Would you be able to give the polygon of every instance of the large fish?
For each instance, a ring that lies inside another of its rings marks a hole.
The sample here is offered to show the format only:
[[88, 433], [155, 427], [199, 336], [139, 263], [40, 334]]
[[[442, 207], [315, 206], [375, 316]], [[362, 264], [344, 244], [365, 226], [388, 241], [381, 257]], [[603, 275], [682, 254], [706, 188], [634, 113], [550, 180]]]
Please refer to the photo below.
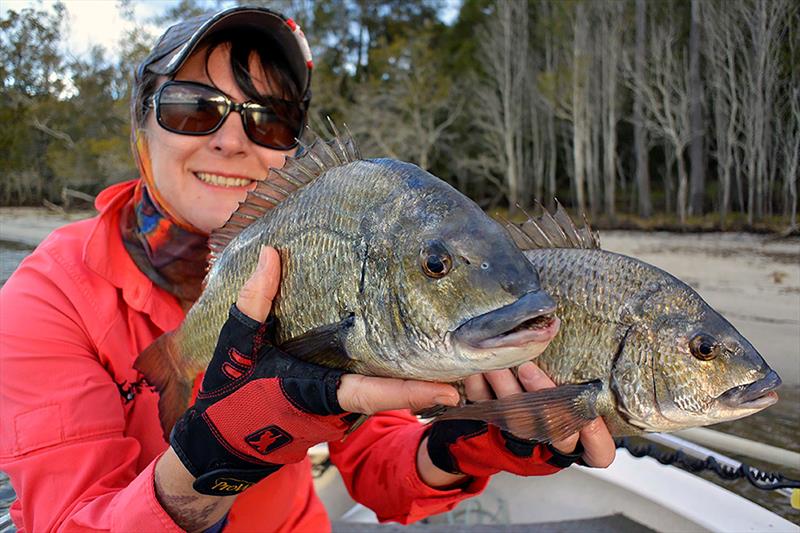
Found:
[[[558, 336], [535, 361], [560, 387], [539, 393], [527, 393], [450, 410], [441, 417], [488, 420], [520, 436], [544, 441], [557, 439], [571, 433], [599, 414], [615, 436], [667, 431], [737, 419], [754, 413], [777, 402], [775, 390], [782, 381], [755, 349], [727, 320], [709, 306], [692, 288], [666, 272], [633, 258], [602, 250], [597, 237], [587, 225], [578, 229], [560, 205], [553, 216], [545, 211], [542, 216], [520, 225], [507, 224], [507, 228], [539, 273], [542, 288], [555, 298], [561, 326]], [[573, 396], [568, 408], [553, 408], [553, 397]]]
[[179, 415], [187, 408], [194, 380], [210, 360], [220, 330], [239, 291], [254, 270], [261, 245], [273, 245], [281, 254], [282, 278], [273, 313], [277, 321], [276, 344], [298, 358], [363, 374], [452, 382], [479, 372], [515, 366], [540, 354], [558, 331], [554, 302], [540, 287], [537, 272], [503, 227], [486, 215], [476, 204], [444, 182], [416, 166], [388, 159], [361, 160], [353, 141], [338, 135], [330, 142], [317, 141], [296, 159], [289, 159], [282, 170], [272, 170], [267, 180], [260, 182], [226, 224], [210, 238], [213, 263], [206, 278], [204, 291], [176, 332], [161, 337], [140, 355], [135, 365], [160, 392], [159, 409], [163, 429], [167, 435]]

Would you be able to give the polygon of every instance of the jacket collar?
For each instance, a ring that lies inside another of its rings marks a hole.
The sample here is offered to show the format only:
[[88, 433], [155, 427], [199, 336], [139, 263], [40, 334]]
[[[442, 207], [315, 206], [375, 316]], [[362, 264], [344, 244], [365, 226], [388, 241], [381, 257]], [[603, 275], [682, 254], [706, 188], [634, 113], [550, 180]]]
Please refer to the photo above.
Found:
[[132, 196], [137, 180], [132, 180], [110, 186], [101, 192], [96, 199], [95, 204], [99, 214], [84, 247], [82, 259], [90, 269], [121, 290], [123, 298], [130, 307], [149, 316], [157, 327], [165, 331], [175, 329], [185, 315], [175, 297], [153, 284], [151, 280], [138, 269], [123, 245], [120, 228], [120, 213]]

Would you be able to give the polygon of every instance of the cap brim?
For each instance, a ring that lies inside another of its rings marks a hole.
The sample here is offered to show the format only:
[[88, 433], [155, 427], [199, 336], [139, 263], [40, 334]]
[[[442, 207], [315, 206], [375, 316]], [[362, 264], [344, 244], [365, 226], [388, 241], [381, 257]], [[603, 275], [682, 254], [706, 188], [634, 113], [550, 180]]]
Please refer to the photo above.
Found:
[[308, 60], [306, 59], [298, 41], [287, 21], [281, 15], [263, 8], [233, 8], [214, 15], [194, 30], [188, 38], [184, 35], [175, 36], [183, 43], [173, 50], [147, 66], [147, 70], [160, 75], [172, 76], [180, 69], [202, 41], [219, 32], [231, 29], [251, 28], [268, 35], [276, 41], [283, 50], [285, 56], [298, 82], [301, 95], [305, 96], [308, 92], [310, 77]]

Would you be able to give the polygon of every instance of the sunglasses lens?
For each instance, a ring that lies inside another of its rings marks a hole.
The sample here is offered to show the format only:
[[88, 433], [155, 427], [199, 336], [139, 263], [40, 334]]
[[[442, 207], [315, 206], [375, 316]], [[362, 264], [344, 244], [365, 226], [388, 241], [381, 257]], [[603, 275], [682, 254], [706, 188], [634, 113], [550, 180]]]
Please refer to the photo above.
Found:
[[[189, 82], [169, 82], [161, 88], [157, 103], [157, 116], [160, 125], [170, 131], [177, 133], [203, 135], [212, 133], [222, 124], [231, 108], [231, 104], [226, 96], [213, 88]], [[262, 146], [282, 150], [288, 150], [296, 145], [296, 140], [301, 134], [305, 119], [305, 111], [300, 105], [276, 99], [267, 106], [234, 104], [233, 110], [242, 113], [246, 132], [251, 141]]]
[[277, 102], [272, 103], [271, 109], [248, 109], [245, 115], [246, 130], [250, 139], [260, 145], [278, 149], [288, 149], [296, 145], [296, 138], [300, 136], [304, 120], [304, 113], [296, 104]]
[[177, 132], [190, 133], [207, 133], [217, 127], [225, 115], [227, 108], [227, 104], [223, 96], [211, 90], [200, 86], [175, 84], [166, 86], [161, 92], [158, 102], [159, 107], [158, 116], [160, 123], [166, 128]]

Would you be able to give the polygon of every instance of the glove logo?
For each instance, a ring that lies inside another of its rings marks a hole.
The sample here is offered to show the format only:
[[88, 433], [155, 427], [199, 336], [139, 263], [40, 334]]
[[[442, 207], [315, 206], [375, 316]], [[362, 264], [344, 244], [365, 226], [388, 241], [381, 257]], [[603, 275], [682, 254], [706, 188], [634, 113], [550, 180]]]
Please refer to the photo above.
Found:
[[287, 444], [293, 440], [291, 436], [279, 427], [275, 425], [270, 425], [255, 432], [245, 437], [245, 441], [253, 448], [262, 455], [266, 455]]
[[211, 490], [216, 491], [217, 494], [225, 495], [228, 494], [237, 494], [247, 489], [254, 484], [251, 482], [230, 477], [224, 478], [225, 477], [214, 480]]

